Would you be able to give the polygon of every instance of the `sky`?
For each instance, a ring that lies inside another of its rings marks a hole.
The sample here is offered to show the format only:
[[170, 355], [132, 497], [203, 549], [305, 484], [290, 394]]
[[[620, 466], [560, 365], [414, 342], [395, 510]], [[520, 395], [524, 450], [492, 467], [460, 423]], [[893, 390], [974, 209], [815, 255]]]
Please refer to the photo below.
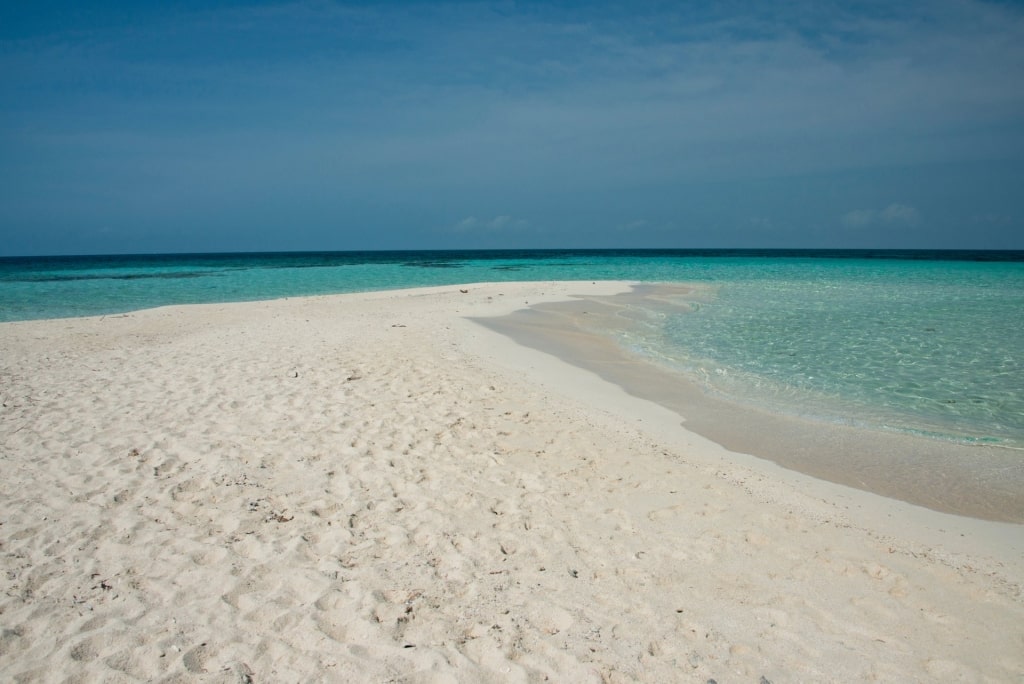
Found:
[[0, 13], [0, 255], [319, 250], [503, 248], [822, 248], [1024, 249], [1024, 3], [970, 0], [642, 2], [386, 2], [45, 2], [4, 3]]

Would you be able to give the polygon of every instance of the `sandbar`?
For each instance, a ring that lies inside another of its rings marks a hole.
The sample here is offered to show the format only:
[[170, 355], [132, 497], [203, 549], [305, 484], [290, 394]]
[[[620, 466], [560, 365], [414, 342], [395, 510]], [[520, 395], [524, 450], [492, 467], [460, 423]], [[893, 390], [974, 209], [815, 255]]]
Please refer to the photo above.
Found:
[[949, 513], [1015, 523], [1024, 523], [1024, 454], [1019, 450], [987, 445], [973, 445], [819, 421], [767, 411], [706, 393], [695, 379], [625, 350], [610, 333], [630, 325], [630, 315], [638, 298], [668, 299], [684, 285], [644, 285], [618, 295], [582, 297], [521, 309], [506, 317], [478, 319], [482, 324], [525, 345], [551, 353], [565, 361], [595, 372], [638, 397], [654, 401], [678, 413], [685, 428], [697, 432], [733, 451], [762, 457], [809, 475]]
[[1024, 672], [1024, 546], [1020, 525], [945, 513], [826, 480], [730, 449], [690, 429], [675, 410], [625, 391], [622, 385], [479, 324], [536, 305], [629, 293], [631, 282], [496, 283], [244, 303], [166, 307], [113, 316], [0, 324], [0, 617], [0, 680], [22, 682], [260, 682], [299, 681], [503, 682], [1016, 681]]

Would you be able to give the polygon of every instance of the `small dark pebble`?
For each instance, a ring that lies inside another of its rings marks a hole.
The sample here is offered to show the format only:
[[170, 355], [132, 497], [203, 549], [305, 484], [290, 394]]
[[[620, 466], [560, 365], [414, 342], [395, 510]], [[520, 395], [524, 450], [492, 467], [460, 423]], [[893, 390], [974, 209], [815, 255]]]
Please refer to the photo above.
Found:
[[404, 648], [408, 649], [409, 648], [413, 648], [416, 646], [412, 644], [406, 644], [405, 643]]
[[574, 578], [578, 578], [578, 571], [575, 569], [571, 569], [570, 572], [571, 576]]
[[759, 684], [772, 684], [772, 682], [762, 675], [760, 679]]

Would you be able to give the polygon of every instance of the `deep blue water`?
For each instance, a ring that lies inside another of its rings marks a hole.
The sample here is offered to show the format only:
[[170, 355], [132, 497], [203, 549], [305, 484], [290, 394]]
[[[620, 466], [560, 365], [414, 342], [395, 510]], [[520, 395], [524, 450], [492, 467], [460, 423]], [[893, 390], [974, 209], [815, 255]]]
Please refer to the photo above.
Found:
[[0, 321], [110, 314], [170, 304], [209, 303], [489, 281], [619, 279], [693, 284], [687, 313], [651, 305], [644, 325], [623, 344], [676, 367], [701, 381], [709, 391], [781, 411], [951, 439], [1024, 448], [1024, 252], [679, 250], [548, 250], [544, 251], [378, 252], [169, 255], [0, 258]]

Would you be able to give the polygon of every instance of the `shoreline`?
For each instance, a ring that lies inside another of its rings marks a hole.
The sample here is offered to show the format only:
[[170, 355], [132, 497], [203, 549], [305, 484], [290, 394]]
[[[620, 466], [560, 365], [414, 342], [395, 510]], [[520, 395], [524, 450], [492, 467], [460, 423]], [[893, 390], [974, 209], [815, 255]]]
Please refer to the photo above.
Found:
[[1024, 523], [1024, 472], [1020, 451], [996, 446], [959, 444], [926, 437], [831, 423], [770, 412], [706, 394], [691, 378], [622, 349], [607, 333], [623, 326], [620, 316], [639, 297], [670, 297], [681, 286], [643, 284], [626, 293], [612, 296], [577, 297], [572, 300], [531, 306], [501, 318], [476, 319], [480, 324], [528, 346], [595, 373], [637, 397], [650, 400], [677, 413], [684, 428], [693, 431], [734, 452], [749, 454], [811, 476], [944, 512], [1000, 522]]
[[0, 677], [25, 682], [80, 681], [612, 681], [840, 681], [1012, 680], [1024, 672], [1024, 527], [944, 514], [813, 478], [720, 446], [680, 425], [679, 415], [597, 376], [484, 327], [475, 319], [508, 315], [526, 306], [627, 293], [631, 282], [477, 283], [473, 284], [247, 303], [165, 307], [115, 317], [0, 324], [0, 563], [2, 567]]

